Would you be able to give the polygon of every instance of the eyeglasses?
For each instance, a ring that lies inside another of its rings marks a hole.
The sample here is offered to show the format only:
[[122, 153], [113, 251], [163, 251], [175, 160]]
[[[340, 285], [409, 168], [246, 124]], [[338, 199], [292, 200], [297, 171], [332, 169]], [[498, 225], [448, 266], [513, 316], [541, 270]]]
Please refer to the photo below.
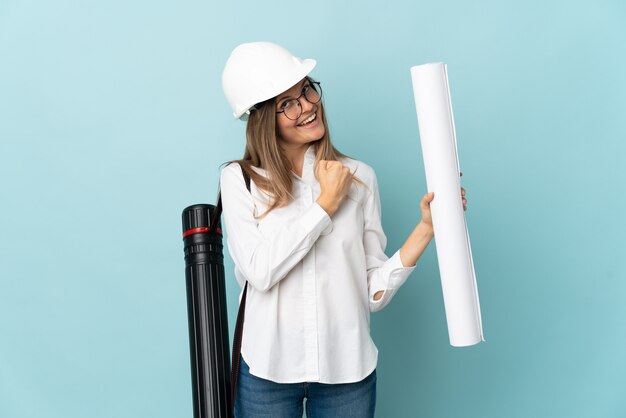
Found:
[[302, 107], [299, 99], [303, 96], [310, 104], [317, 104], [322, 99], [322, 90], [319, 82], [310, 81], [303, 86], [300, 96], [294, 99], [291, 99], [281, 102], [280, 109], [275, 113], [284, 113], [287, 118], [291, 120], [296, 120], [302, 115]]

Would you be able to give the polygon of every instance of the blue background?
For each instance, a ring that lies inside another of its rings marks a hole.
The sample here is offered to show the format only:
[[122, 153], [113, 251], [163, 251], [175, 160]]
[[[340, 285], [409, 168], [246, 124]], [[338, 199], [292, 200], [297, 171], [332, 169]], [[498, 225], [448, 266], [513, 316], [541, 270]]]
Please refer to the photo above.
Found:
[[[626, 113], [626, 4], [622, 1], [438, 1], [342, 2], [322, 0], [310, 4], [280, 1], [62, 1], [3, 0], [0, 9], [0, 416], [9, 418], [72, 417], [192, 417], [192, 407], [180, 211], [189, 204], [215, 201], [220, 163], [243, 156], [244, 124], [234, 120], [221, 90], [221, 70], [231, 49], [243, 41], [268, 40], [280, 43], [298, 55], [319, 60], [313, 75], [323, 83], [332, 136], [338, 149], [373, 166], [378, 173], [389, 256], [399, 247], [419, 219], [419, 199], [426, 191], [409, 67], [435, 61], [447, 62], [464, 180], [469, 199], [468, 223], [471, 234], [487, 342], [463, 349], [449, 347], [434, 245], [429, 246], [417, 269], [389, 307], [373, 316], [372, 331], [380, 351], [378, 417], [468, 418], [626, 417], [626, 304], [624, 155], [626, 148], [623, 120]], [[231, 334], [237, 299], [230, 258], [226, 258]]]

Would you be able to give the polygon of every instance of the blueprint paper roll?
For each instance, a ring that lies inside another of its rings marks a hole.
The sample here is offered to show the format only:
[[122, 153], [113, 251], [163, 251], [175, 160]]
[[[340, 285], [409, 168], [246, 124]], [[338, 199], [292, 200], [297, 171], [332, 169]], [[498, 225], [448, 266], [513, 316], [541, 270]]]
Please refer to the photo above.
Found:
[[457, 347], [468, 346], [484, 341], [479, 301], [470, 243], [460, 192], [460, 170], [458, 158], [453, 114], [450, 98], [446, 65], [442, 63], [434, 63], [411, 67], [412, 81], [428, 190], [435, 193], [431, 207], [439, 268], [441, 279], [450, 344]]

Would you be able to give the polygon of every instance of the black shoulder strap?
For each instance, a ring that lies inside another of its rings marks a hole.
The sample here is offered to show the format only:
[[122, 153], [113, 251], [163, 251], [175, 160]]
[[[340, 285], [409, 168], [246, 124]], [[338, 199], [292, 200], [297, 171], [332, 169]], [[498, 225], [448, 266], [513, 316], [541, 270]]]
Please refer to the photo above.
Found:
[[[210, 225], [209, 231], [211, 232], [216, 231], [217, 224], [219, 221], [222, 213], [222, 209], [221, 190], [218, 193], [216, 208]], [[251, 179], [241, 165], [240, 166], [246, 185], [246, 187], [250, 193], [251, 191]]]
[[243, 167], [239, 166], [241, 167], [242, 174], [244, 178], [248, 191], [251, 192], [251, 179], [250, 177], [243, 168]]
[[[248, 283], [246, 282], [239, 306], [235, 328], [231, 360], [231, 414], [234, 414], [234, 409], [240, 365], [241, 353], [241, 346], [244, 320], [245, 316], [245, 308], [247, 295]], [[214, 231], [222, 212], [221, 191], [218, 195], [217, 205], [213, 220], [211, 223], [211, 231]], [[240, 166], [248, 191], [251, 192], [251, 179], [244, 169]]]
[[232, 364], [231, 369], [231, 394], [232, 410], [234, 415], [234, 408], [237, 390], [237, 384], [239, 375], [241, 356], [241, 348], [243, 328], [245, 313], [245, 309], [248, 285], [248, 282], [246, 281], [241, 300], [239, 306], [237, 318], [235, 327], [231, 360]]

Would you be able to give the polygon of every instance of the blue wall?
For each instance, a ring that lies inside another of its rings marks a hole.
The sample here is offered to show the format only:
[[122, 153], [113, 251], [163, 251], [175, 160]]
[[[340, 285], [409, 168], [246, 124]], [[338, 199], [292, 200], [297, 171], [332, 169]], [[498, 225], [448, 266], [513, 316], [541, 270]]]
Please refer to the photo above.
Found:
[[[626, 413], [626, 302], [624, 160], [626, 136], [622, 126], [626, 107], [626, 7], [624, 1], [403, 1], [350, 3], [322, 0], [310, 4], [279, 1], [55, 1], [3, 0], [0, 9], [0, 416], [9, 418], [192, 417], [180, 212], [188, 204], [215, 201], [220, 162], [242, 156], [244, 124], [232, 120], [220, 86], [221, 69], [231, 49], [240, 42], [270, 39], [319, 62], [314, 74], [323, 84], [333, 137], [338, 149], [375, 167], [379, 179], [389, 254], [397, 250], [419, 218], [418, 201], [426, 190], [409, 71], [410, 66], [438, 60], [448, 63], [462, 169], [470, 206], [467, 216], [473, 247], [487, 342], [470, 348], [449, 347], [434, 247], [430, 247], [393, 304], [373, 317], [373, 333], [380, 350], [378, 417], [481, 418], [623, 417]], [[231, 275], [228, 292], [232, 333], [238, 291]]]

